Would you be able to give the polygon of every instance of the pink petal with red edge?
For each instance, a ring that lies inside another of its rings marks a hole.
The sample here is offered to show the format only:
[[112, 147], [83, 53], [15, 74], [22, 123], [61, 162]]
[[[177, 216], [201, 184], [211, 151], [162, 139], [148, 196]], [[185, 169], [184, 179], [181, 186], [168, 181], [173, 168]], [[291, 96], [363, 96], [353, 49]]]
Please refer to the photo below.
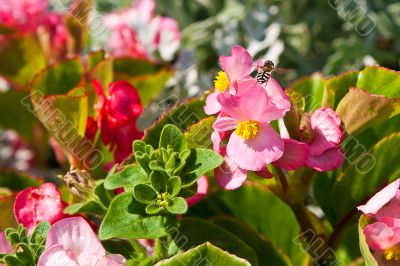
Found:
[[222, 132], [231, 130], [235, 129], [238, 124], [237, 120], [234, 119], [229, 117], [224, 117], [218, 116], [218, 117], [212, 126], [215, 131]]
[[279, 84], [275, 79], [271, 78], [267, 83], [265, 86], [265, 88], [269, 97], [268, 111], [267, 114], [266, 118], [268, 121], [272, 121], [283, 117], [289, 111], [291, 106], [290, 101], [290, 99], [283, 90]]
[[333, 148], [326, 151], [321, 155], [315, 155], [309, 154], [306, 164], [310, 167], [316, 170], [321, 172], [333, 170], [339, 167], [343, 164], [345, 156], [340, 149], [336, 148]]
[[392, 247], [400, 242], [400, 228], [392, 228], [382, 222], [375, 222], [375, 223], [367, 225], [363, 230], [368, 246], [372, 249], [376, 251], [381, 251]]
[[315, 155], [319, 155], [331, 148], [336, 147], [341, 141], [344, 134], [343, 130], [340, 126], [340, 119], [336, 113], [332, 109], [328, 108], [322, 108], [315, 111], [310, 118], [311, 126], [313, 130], [314, 134], [314, 138], [312, 142], [309, 146], [311, 154]]
[[220, 94], [216, 91], [214, 91], [207, 96], [204, 108], [204, 112], [208, 115], [212, 115], [217, 113], [221, 111], [221, 106], [217, 98], [217, 96]]
[[284, 142], [276, 131], [267, 123], [261, 123], [260, 126], [259, 131], [254, 138], [246, 140], [239, 136], [234, 132], [232, 133], [227, 146], [227, 155], [237, 163], [239, 167], [248, 170], [257, 171], [262, 169], [265, 165], [277, 160], [282, 156], [284, 148]]
[[365, 214], [377, 214], [377, 213], [382, 207], [388, 203], [395, 197], [400, 185], [400, 179], [397, 179], [397, 180], [391, 183], [384, 188], [378, 192], [364, 205], [358, 206], [358, 210], [362, 211]]
[[14, 214], [17, 221], [25, 226], [30, 234], [37, 224], [43, 221], [47, 221], [51, 224], [63, 218], [64, 216], [63, 212], [64, 206], [61, 200], [61, 196], [54, 184], [50, 183], [46, 183], [36, 188], [28, 188], [18, 193], [14, 205]]
[[[232, 118], [242, 121], [251, 120], [262, 122], [269, 122], [266, 118], [268, 115], [269, 102], [269, 98], [266, 91], [259, 85], [255, 85], [252, 90], [247, 90], [242, 93], [238, 96], [236, 96], [226, 93], [218, 95], [218, 99], [221, 105], [222, 111]], [[242, 85], [242, 82], [248, 83], [248, 80], [244, 81], [239, 81], [238, 85], [239, 91]]]
[[4, 254], [13, 253], [13, 250], [11, 246], [7, 240], [5, 233], [6, 232], [1, 232], [0, 235], [0, 254]]
[[220, 167], [216, 169], [215, 170], [215, 177], [219, 185], [224, 188], [230, 190], [236, 189], [240, 187], [246, 179], [247, 177], [247, 170], [242, 169], [236, 164], [234, 160], [227, 156], [224, 156], [224, 161]]
[[200, 176], [200, 177], [197, 181], [197, 191], [196, 195], [192, 196], [193, 197], [186, 198], [186, 200], [190, 207], [191, 206], [192, 206], [198, 202], [203, 198], [204, 198], [208, 191], [208, 180], [206, 176]]
[[220, 56], [219, 61], [222, 68], [227, 74], [231, 83], [243, 78], [243, 77], [247, 76], [251, 73], [253, 66], [252, 68], [253, 61], [251, 55], [247, 51], [247, 50], [240, 46], [236, 45], [231, 48], [231, 56]]
[[284, 169], [288, 171], [293, 170], [295, 170], [305, 165], [306, 162], [308, 157], [308, 145], [304, 143], [291, 139], [284, 139], [284, 152], [281, 158], [274, 162], [272, 163], [276, 166]]

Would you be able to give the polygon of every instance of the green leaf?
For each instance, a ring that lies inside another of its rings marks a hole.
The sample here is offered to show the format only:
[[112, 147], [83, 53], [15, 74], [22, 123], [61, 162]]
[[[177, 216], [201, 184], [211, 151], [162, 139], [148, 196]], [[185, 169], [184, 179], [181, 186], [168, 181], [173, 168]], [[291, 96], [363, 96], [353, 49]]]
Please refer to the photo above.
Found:
[[163, 210], [163, 207], [162, 207], [155, 203], [151, 203], [153, 204], [149, 204], [146, 208], [146, 210], [145, 208], [147, 214], [151, 215], [155, 215], [159, 213]]
[[[255, 183], [247, 182], [238, 189], [231, 191], [219, 191], [214, 193], [210, 193], [201, 201], [189, 209], [188, 216], [200, 216], [206, 218], [210, 218], [216, 215], [222, 215], [224, 214], [241, 219], [248, 225], [262, 234], [270, 240], [278, 248], [287, 254], [291, 260], [293, 265], [303, 265], [310, 258], [300, 245], [294, 243], [293, 240], [298, 238], [301, 233], [300, 227], [294, 214], [289, 206], [278, 198], [275, 194], [264, 187]], [[277, 230], [277, 228], [285, 228], [285, 230]]]
[[104, 216], [106, 212], [106, 208], [94, 200], [90, 200], [83, 203], [78, 203], [71, 205], [67, 206], [64, 210], [64, 213], [71, 215], [74, 215], [80, 213], [90, 213], [102, 216]]
[[349, 71], [340, 75], [327, 79], [326, 82], [324, 90], [324, 94], [330, 95], [334, 95], [334, 100], [329, 107], [333, 108], [334, 110], [340, 101], [349, 90], [352, 87], [356, 87], [357, 80], [359, 71]]
[[147, 144], [144, 141], [140, 140], [135, 140], [132, 145], [133, 147], [133, 151], [136, 152], [140, 151], [141, 152], [146, 153], [146, 152], [145, 148]]
[[202, 119], [208, 117], [204, 112], [204, 100], [193, 99], [182, 103], [175, 107], [171, 110], [163, 114], [163, 116], [150, 127], [151, 128], [146, 129], [144, 138], [143, 139], [145, 142], [151, 145], [155, 148], [158, 148], [160, 135], [162, 130], [165, 125], [169, 124], [173, 124], [177, 126], [180, 130], [184, 131], [188, 128]]
[[375, 145], [356, 161], [352, 164], [348, 166], [346, 170], [338, 177], [330, 195], [330, 201], [335, 213], [335, 222], [337, 222], [349, 212], [364, 201], [386, 183], [394, 180], [400, 176], [400, 167], [398, 163], [398, 157], [394, 150], [400, 150], [400, 133], [397, 133], [383, 139]]
[[28, 106], [30, 106], [29, 93], [26, 91], [21, 91], [13, 89], [4, 92], [0, 92], [0, 126], [4, 128], [9, 128], [13, 129], [19, 133], [25, 140], [30, 141], [33, 136], [33, 130], [34, 124], [39, 123], [31, 111], [30, 113]]
[[160, 262], [155, 265], [158, 266], [170, 266], [193, 265], [204, 266], [208, 265], [219, 266], [248, 266], [252, 265], [247, 261], [216, 247], [209, 243], [205, 243], [201, 245], [181, 254], [175, 256], [169, 259]]
[[173, 198], [170, 206], [167, 206], [167, 209], [170, 213], [175, 214], [182, 214], [187, 212], [188, 206], [188, 205], [185, 199], [181, 197], [175, 197], [177, 198]]
[[285, 265], [292, 265], [288, 256], [274, 245], [271, 241], [254, 230], [248, 226], [244, 223], [238, 220], [231, 217], [225, 216], [220, 216], [214, 217], [211, 221], [227, 230], [231, 233], [238, 237], [242, 240], [248, 245], [257, 253], [258, 259], [260, 265], [272, 265], [276, 266]]
[[381, 95], [375, 95], [356, 88], [351, 88], [349, 92], [342, 98], [336, 110], [344, 124], [347, 132], [352, 135], [356, 135], [366, 129], [377, 123], [387, 120], [400, 113], [400, 98], [394, 99], [388, 99]]
[[7, 266], [26, 266], [26, 264], [25, 264], [21, 261], [15, 257], [11, 255], [4, 257], [4, 260]]
[[[172, 240], [176, 241], [172, 243], [181, 250], [186, 250], [202, 244], [208, 242], [220, 248], [241, 258], [248, 260], [253, 266], [259, 265], [255, 251], [251, 248], [239, 238], [229, 232], [222, 227], [202, 219], [194, 218], [186, 218], [181, 221], [179, 229], [171, 231]], [[184, 241], [182, 241], [182, 236], [185, 236]]]
[[29, 84], [36, 73], [37, 73], [46, 66], [46, 62], [44, 54], [36, 38], [31, 35], [15, 35], [11, 37], [9, 35], [2, 43], [0, 47], [0, 57], [2, 58], [2, 62], [0, 65], [0, 74], [10, 80], [12, 82], [24, 86]]
[[137, 201], [143, 204], [148, 204], [153, 201], [154, 201], [157, 196], [157, 194], [155, 190], [150, 186], [146, 184], [139, 184], [134, 187], [134, 196]]
[[166, 192], [167, 187], [167, 183], [169, 179], [169, 177], [168, 173], [163, 170], [159, 171], [158, 169], [157, 171], [153, 171], [150, 176], [151, 180], [151, 183], [154, 188], [158, 193], [162, 193]]
[[182, 183], [180, 178], [177, 176], [175, 176], [168, 180], [167, 185], [167, 192], [172, 196], [170, 197], [175, 197], [180, 192], [181, 186]]
[[121, 171], [115, 174], [111, 175], [107, 177], [104, 183], [104, 187], [109, 190], [111, 190], [122, 187], [128, 190], [132, 190], [135, 185], [140, 184], [145, 184], [150, 182], [150, 179], [145, 171], [141, 167], [141, 166], [137, 164], [133, 164], [126, 167]]
[[40, 185], [39, 181], [33, 177], [28, 175], [28, 174], [17, 172], [13, 170], [9, 170], [3, 169], [1, 170], [0, 171], [0, 187], [5, 188], [7, 188], [14, 191], [19, 191], [29, 187], [34, 187]]
[[161, 237], [167, 234], [168, 229], [176, 224], [176, 218], [171, 216], [150, 216], [146, 214], [145, 206], [134, 199], [133, 194], [129, 192], [126, 192], [115, 197], [111, 203], [107, 213], [103, 220], [99, 230], [99, 236], [101, 240], [109, 239], [114, 237], [119, 238], [134, 238], [136, 239], [141, 238], [148, 239]]
[[303, 95], [305, 102], [305, 111], [309, 112], [321, 107], [323, 101], [325, 81], [324, 77], [320, 73], [316, 73], [308, 77], [302, 79], [292, 85], [289, 89], [294, 91], [299, 92]]
[[33, 253], [31, 251], [28, 245], [24, 243], [19, 243], [18, 245], [18, 249], [16, 253], [17, 258], [25, 265], [34, 265], [35, 263], [35, 257]]
[[190, 127], [188, 131], [184, 133], [184, 136], [188, 144], [187, 144], [189, 148], [212, 148], [212, 146], [211, 135], [213, 131], [212, 126], [216, 119], [214, 116], [212, 116], [203, 119], [198, 122]]
[[124, 239], [110, 239], [108, 240], [102, 241], [102, 244], [108, 253], [113, 254], [120, 254], [126, 258], [127, 259], [134, 258], [138, 255], [133, 247], [129, 241]]
[[365, 215], [361, 215], [358, 225], [359, 239], [359, 243], [361, 252], [363, 257], [364, 257], [365, 263], [366, 266], [378, 266], [378, 264], [375, 259], [371, 253], [367, 243], [366, 238], [363, 232], [363, 228], [368, 224], [368, 219]]
[[45, 221], [46, 222], [41, 222], [35, 227], [34, 231], [31, 236], [30, 241], [32, 243], [39, 244], [43, 244], [44, 246], [46, 238], [51, 226], [49, 222]]
[[170, 145], [172, 147], [174, 151], [179, 152], [183, 150], [187, 149], [187, 144], [185, 139], [181, 130], [174, 125], [172, 124], [169, 124], [165, 125], [161, 133], [159, 145], [159, 148], [163, 147], [166, 148]]
[[218, 154], [211, 150], [207, 149], [195, 148], [197, 149], [191, 149], [191, 152], [181, 173], [182, 187], [187, 187], [191, 185], [196, 182], [199, 177], [209, 171], [220, 166], [224, 159]]

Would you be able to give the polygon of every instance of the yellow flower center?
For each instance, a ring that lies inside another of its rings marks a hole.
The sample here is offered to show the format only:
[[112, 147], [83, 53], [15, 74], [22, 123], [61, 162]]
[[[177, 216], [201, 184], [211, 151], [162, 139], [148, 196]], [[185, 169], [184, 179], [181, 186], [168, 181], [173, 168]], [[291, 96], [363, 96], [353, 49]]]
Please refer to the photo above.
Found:
[[237, 135], [247, 140], [255, 137], [258, 133], [260, 128], [259, 129], [259, 124], [257, 121], [253, 121], [249, 120], [249, 121], [240, 122], [235, 131]]
[[221, 93], [228, 89], [229, 87], [229, 80], [227, 75], [226, 72], [222, 71], [219, 71], [217, 76], [216, 76], [214, 81], [214, 85], [218, 92]]
[[385, 260], [390, 261], [396, 261], [400, 260], [400, 247], [396, 246], [394, 246], [384, 251], [383, 255], [384, 255]]

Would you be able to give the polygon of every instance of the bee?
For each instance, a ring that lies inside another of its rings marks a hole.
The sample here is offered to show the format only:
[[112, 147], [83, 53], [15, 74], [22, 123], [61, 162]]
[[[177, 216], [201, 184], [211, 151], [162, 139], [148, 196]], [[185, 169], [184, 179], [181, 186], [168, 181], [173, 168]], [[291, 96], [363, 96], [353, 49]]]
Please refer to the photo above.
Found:
[[263, 65], [259, 66], [257, 70], [257, 72], [256, 79], [259, 84], [266, 84], [269, 80], [271, 76], [271, 75], [275, 68], [274, 63], [270, 60], [266, 60]]

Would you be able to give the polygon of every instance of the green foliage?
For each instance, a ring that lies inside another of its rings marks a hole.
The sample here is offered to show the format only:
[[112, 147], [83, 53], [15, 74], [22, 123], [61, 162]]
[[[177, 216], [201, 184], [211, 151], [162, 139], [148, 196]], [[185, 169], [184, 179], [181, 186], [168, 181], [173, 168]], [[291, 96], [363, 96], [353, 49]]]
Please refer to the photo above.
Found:
[[221, 266], [230, 265], [235, 266], [239, 266], [252, 265], [247, 261], [216, 247], [209, 243], [204, 243], [181, 254], [175, 256], [170, 259], [165, 260], [158, 263], [155, 265], [160, 266], [164, 265], [167, 266], [175, 266], [182, 265], [182, 263], [186, 265], [202, 265], [206, 266], [208, 265]]
[[188, 206], [184, 197], [191, 196], [192, 187], [200, 176], [222, 164], [222, 157], [210, 150], [204, 149], [188, 149], [183, 133], [175, 125], [169, 124], [164, 126], [160, 133], [157, 147], [148, 144], [144, 141], [138, 140], [133, 143], [136, 162], [125, 166], [120, 172], [109, 175], [104, 182], [104, 187], [110, 190], [123, 187], [126, 192], [114, 198], [111, 203], [100, 229], [100, 238], [107, 239], [114, 237], [124, 237], [124, 233], [131, 238], [149, 238], [162, 237], [175, 225], [178, 214], [186, 213]]
[[28, 236], [25, 228], [21, 225], [18, 226], [18, 229], [9, 228], [5, 231], [7, 239], [13, 249], [13, 253], [9, 254], [0, 254], [0, 263], [4, 263], [8, 266], [23, 265], [36, 265], [40, 256], [44, 251], [47, 234], [50, 229], [50, 224], [47, 222], [42, 222], [37, 225], [32, 234]]
[[368, 245], [366, 241], [366, 238], [363, 232], [363, 228], [367, 225], [368, 225], [368, 219], [366, 216], [362, 215], [359, 220], [358, 227], [359, 241], [360, 249], [365, 261], [365, 265], [368, 266], [378, 266], [378, 264], [373, 256], [370, 251]]

